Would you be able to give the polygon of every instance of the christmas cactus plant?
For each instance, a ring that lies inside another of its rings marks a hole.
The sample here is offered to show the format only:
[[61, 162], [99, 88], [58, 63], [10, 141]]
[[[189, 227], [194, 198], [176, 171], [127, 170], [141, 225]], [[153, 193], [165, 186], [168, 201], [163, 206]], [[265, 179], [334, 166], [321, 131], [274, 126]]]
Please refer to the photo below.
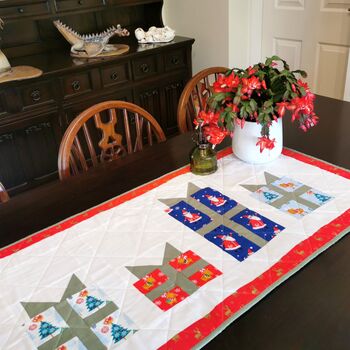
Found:
[[[275, 55], [266, 59], [265, 63], [259, 63], [244, 70], [235, 68], [218, 77], [213, 85], [213, 94], [207, 102], [206, 109], [199, 112], [194, 121], [199, 137], [214, 145], [218, 144], [228, 135], [233, 135], [236, 126], [243, 128], [246, 121], [258, 123], [261, 127], [261, 135], [257, 140], [256, 145], [260, 147], [260, 153], [265, 149], [272, 149], [275, 145], [275, 139], [270, 138], [270, 128], [273, 123], [284, 116], [287, 110], [291, 111], [291, 120], [298, 122], [300, 128], [305, 131], [317, 124], [318, 119], [314, 111], [314, 100], [315, 96], [310, 90], [306, 82], [302, 81], [299, 77], [306, 78], [306, 72], [299, 70], [291, 71], [286, 61]], [[277, 69], [278, 61], [282, 63], [283, 69]]]

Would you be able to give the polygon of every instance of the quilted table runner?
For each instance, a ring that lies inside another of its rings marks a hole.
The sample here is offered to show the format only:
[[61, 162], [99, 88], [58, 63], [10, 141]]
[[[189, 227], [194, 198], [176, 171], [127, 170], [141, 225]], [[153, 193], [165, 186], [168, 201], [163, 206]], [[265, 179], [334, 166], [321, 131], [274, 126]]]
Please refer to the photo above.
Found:
[[227, 150], [220, 153], [219, 170], [214, 174], [205, 177], [195, 176], [185, 167], [0, 250], [0, 349], [72, 350], [133, 349], [188, 349], [202, 346], [275, 287], [347, 233], [350, 227], [350, 172], [296, 152], [286, 149], [278, 160], [264, 165], [251, 165], [240, 161]]

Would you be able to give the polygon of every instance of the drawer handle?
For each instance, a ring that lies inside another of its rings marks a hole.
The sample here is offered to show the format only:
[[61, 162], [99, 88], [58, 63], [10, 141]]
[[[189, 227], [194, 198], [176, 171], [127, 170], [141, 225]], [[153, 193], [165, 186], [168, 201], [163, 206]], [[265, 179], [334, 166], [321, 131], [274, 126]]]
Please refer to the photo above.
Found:
[[76, 80], [77, 81], [73, 81], [72, 83], [72, 87], [74, 91], [79, 91], [81, 87], [80, 84], [80, 82]]
[[113, 72], [110, 77], [112, 79], [110, 80], [116, 81], [118, 79], [118, 75], [117, 72]]
[[180, 62], [179, 58], [177, 57], [173, 57], [171, 61], [174, 65], [178, 65]]
[[140, 66], [140, 70], [144, 73], [148, 73], [150, 70], [149, 66], [147, 65], [149, 64], [143, 64]]
[[18, 8], [18, 12], [20, 13], [24, 13], [24, 8]]
[[31, 92], [31, 97], [33, 102], [37, 102], [40, 101], [41, 97], [41, 95], [40, 90], [35, 90]]
[[79, 5], [83, 5], [84, 3], [84, 1], [83, 0], [79, 0], [78, 3]]

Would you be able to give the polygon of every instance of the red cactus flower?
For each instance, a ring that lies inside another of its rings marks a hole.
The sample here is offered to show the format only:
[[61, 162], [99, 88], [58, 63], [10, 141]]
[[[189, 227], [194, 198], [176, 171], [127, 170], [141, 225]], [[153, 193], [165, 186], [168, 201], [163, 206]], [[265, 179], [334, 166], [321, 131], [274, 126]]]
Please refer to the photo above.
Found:
[[234, 74], [234, 72], [233, 72], [228, 76], [220, 75], [217, 79], [213, 84], [213, 88], [214, 92], [218, 93], [219, 92], [229, 92], [233, 90], [231, 89], [237, 88], [240, 82], [240, 81], [239, 77]]
[[243, 94], [248, 94], [249, 97], [255, 89], [256, 90], [261, 89], [261, 83], [258, 77], [254, 76], [253, 76], [249, 78], [242, 78], [242, 81], [243, 85], [241, 90]]
[[285, 113], [286, 109], [287, 108], [288, 108], [290, 104], [287, 102], [279, 102], [281, 103], [277, 103], [275, 104], [279, 107], [278, 108], [277, 112], [280, 117], [283, 117]]
[[197, 127], [198, 125], [202, 126], [207, 125], [212, 123], [213, 124], [217, 124], [220, 114], [219, 112], [214, 113], [213, 111], [206, 112], [204, 111], [200, 111], [197, 117], [194, 121], [194, 123]]
[[245, 119], [235, 118], [235, 123], [243, 129], [243, 128], [245, 124]]
[[237, 105], [233, 103], [229, 103], [228, 102], [227, 107], [229, 107], [233, 110], [231, 111], [236, 113], [239, 112], [239, 109]]
[[215, 125], [209, 125], [204, 128], [204, 134], [208, 141], [209, 142], [214, 145], [220, 144], [228, 134], [228, 132], [219, 127]]
[[264, 149], [272, 150], [275, 146], [275, 139], [270, 140], [268, 137], [264, 136], [258, 138], [258, 143], [257, 141], [256, 146], [260, 146], [260, 153], [262, 153]]
[[310, 89], [307, 83], [308, 82], [304, 82], [300, 79], [298, 79], [297, 82], [298, 86], [304, 88], [306, 92], [310, 92]]
[[256, 69], [255, 69], [250, 66], [247, 68], [247, 71], [249, 76], [253, 75], [256, 71]]

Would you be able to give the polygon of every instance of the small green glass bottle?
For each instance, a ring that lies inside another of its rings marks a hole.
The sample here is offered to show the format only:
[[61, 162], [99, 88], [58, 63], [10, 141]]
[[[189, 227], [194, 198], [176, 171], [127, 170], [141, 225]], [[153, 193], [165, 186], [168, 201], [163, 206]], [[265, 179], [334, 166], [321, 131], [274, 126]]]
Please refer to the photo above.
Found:
[[199, 145], [195, 146], [190, 155], [190, 168], [191, 172], [197, 175], [206, 175], [214, 173], [217, 169], [217, 160], [216, 153], [209, 143], [200, 143]]

